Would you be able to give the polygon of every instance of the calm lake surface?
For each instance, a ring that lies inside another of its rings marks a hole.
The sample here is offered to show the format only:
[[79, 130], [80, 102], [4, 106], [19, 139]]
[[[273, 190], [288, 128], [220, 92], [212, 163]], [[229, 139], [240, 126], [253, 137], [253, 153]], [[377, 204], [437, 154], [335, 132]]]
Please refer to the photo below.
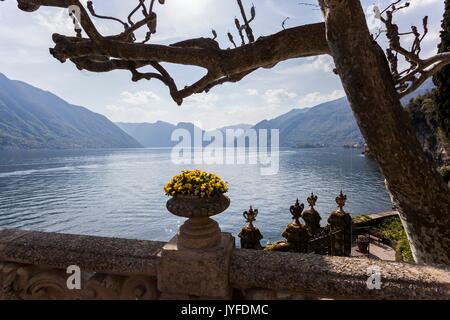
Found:
[[230, 184], [229, 195], [232, 204], [228, 210], [216, 217], [222, 229], [236, 236], [244, 224], [242, 213], [251, 204], [260, 211], [255, 224], [262, 232], [266, 240], [279, 240], [281, 232], [290, 220], [289, 208], [297, 197], [306, 204], [306, 199], [312, 190], [319, 197], [317, 209], [322, 215], [324, 225], [330, 211], [336, 207], [334, 199], [341, 189], [347, 194], [347, 211], [353, 214], [390, 210], [391, 205], [377, 164], [361, 155], [361, 149], [329, 148], [315, 149], [280, 149], [279, 174], [262, 176], [258, 165], [216, 165], [190, 166], [173, 164], [170, 159], [171, 149], [140, 149], [61, 151], [0, 151], [0, 228], [17, 228], [43, 231], [167, 241], [174, 235], [182, 219], [171, 215], [165, 208], [166, 197], [163, 192], [164, 183], [183, 169], [199, 168], [217, 173]]

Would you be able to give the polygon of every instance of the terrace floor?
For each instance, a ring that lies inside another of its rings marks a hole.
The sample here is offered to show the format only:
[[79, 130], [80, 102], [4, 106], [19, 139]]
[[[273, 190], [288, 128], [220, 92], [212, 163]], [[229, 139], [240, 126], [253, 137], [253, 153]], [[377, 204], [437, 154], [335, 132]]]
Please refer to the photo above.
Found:
[[352, 257], [366, 257], [370, 259], [379, 260], [391, 261], [395, 261], [395, 254], [396, 254], [395, 250], [391, 247], [378, 241], [378, 238], [371, 236], [371, 239], [369, 249], [369, 254], [366, 254], [359, 251], [357, 246], [355, 244], [352, 248]]

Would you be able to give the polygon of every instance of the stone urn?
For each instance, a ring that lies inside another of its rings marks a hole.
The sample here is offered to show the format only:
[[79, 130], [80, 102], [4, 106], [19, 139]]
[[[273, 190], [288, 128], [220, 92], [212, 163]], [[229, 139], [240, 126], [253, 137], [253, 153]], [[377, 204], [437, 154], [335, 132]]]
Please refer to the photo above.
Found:
[[169, 212], [180, 217], [188, 218], [180, 227], [178, 234], [178, 245], [185, 248], [194, 249], [203, 249], [215, 247], [221, 243], [221, 231], [217, 222], [209, 217], [219, 214], [226, 210], [230, 204], [230, 199], [223, 194], [210, 197], [200, 197], [192, 195], [176, 195], [167, 201], [166, 206]]
[[361, 253], [367, 254], [368, 252], [368, 248], [370, 240], [368, 236], [363, 235], [359, 235], [357, 238], [356, 242], [358, 249]]

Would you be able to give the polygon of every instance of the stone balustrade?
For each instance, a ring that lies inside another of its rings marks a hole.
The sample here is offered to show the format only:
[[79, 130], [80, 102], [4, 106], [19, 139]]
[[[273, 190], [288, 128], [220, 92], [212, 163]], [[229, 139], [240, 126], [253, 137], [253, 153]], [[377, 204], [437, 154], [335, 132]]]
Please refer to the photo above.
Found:
[[[38, 232], [17, 230], [0, 230], [0, 299], [210, 299], [368, 299], [450, 299], [450, 268], [446, 266], [424, 266], [356, 258], [250, 250], [234, 248], [234, 237], [222, 232], [222, 244], [216, 248], [202, 249], [178, 249], [176, 238], [169, 243]], [[68, 290], [67, 280], [70, 275], [66, 271], [73, 264], [81, 269], [81, 289]], [[380, 271], [381, 289], [369, 289], [367, 281], [374, 266]]]

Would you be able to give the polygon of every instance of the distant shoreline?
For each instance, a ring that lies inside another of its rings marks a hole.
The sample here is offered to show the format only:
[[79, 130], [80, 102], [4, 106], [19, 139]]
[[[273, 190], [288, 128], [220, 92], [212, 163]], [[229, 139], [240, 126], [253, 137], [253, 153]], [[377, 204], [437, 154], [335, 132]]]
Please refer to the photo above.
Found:
[[[39, 151], [92, 151], [100, 150], [98, 151], [117, 150], [168, 150], [173, 148], [173, 146], [159, 147], [114, 147], [82, 148], [30, 148], [8, 147], [0, 147], [0, 151], [13, 152], [24, 152], [28, 151], [32, 152]], [[352, 149], [364, 149], [364, 146], [356, 147], [341, 146], [319, 145], [303, 145], [299, 146], [282, 146], [277, 149], [317, 149], [321, 148], [323, 149], [327, 148]], [[247, 147], [239, 147], [236, 149], [250, 149]], [[224, 147], [224, 149], [228, 149], [230, 147]], [[193, 148], [196, 149], [201, 149], [199, 148]]]

